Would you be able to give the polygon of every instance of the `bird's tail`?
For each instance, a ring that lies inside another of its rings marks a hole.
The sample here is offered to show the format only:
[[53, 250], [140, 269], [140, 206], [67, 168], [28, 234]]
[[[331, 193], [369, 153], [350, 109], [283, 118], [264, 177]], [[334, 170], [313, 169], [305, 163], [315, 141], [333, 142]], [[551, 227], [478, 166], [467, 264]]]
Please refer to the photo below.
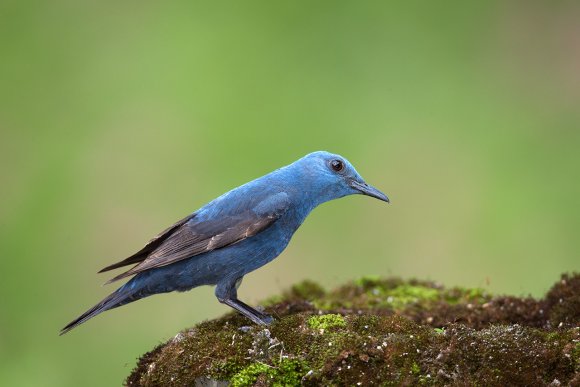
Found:
[[143, 297], [130, 286], [131, 280], [130, 282], [121, 287], [84, 313], [61, 329], [60, 334], [61, 336], [81, 324], [103, 312], [137, 300]]

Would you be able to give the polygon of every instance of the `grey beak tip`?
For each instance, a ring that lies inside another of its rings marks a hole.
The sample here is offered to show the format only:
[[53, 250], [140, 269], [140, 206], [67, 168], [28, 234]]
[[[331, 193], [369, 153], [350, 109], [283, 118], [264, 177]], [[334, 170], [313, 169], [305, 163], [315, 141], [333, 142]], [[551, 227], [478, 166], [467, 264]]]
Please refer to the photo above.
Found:
[[352, 181], [351, 186], [357, 190], [362, 194], [373, 197], [380, 200], [385, 202], [390, 203], [389, 198], [385, 194], [374, 187], [367, 184], [363, 182]]

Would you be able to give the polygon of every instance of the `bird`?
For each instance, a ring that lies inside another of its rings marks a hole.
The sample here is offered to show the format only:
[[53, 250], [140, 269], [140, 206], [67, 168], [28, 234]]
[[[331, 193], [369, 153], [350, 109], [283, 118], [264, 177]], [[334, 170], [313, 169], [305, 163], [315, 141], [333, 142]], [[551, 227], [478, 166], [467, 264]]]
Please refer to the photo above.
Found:
[[292, 163], [229, 191], [169, 227], [150, 240], [143, 248], [127, 258], [102, 269], [99, 273], [130, 265], [135, 266], [109, 280], [107, 284], [129, 277], [133, 277], [100, 302], [61, 329], [61, 335], [103, 312], [155, 294], [177, 291], [182, 292], [204, 285], [215, 286], [215, 296], [220, 303], [230, 306], [256, 324], [268, 325], [274, 321], [271, 316], [257, 310], [238, 299], [237, 292], [244, 276], [273, 260], [286, 248], [292, 236], [312, 210], [324, 202], [355, 194], [362, 194], [390, 203], [387, 195], [365, 182], [349, 161], [342, 156], [324, 151], [319, 151], [308, 154]]

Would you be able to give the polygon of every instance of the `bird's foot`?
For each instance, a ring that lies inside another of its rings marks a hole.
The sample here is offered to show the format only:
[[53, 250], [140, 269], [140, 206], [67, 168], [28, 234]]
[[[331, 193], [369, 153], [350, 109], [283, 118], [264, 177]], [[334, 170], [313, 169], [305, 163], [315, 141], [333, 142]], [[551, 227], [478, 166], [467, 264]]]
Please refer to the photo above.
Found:
[[267, 314], [261, 313], [260, 320], [261, 320], [260, 324], [263, 325], [269, 325], [274, 322], [275, 319], [271, 316]]
[[273, 317], [267, 314], [258, 311], [254, 309], [254, 310], [250, 311], [246, 311], [240, 312], [244, 315], [251, 320], [256, 324], [264, 326], [268, 326], [269, 325], [274, 321]]

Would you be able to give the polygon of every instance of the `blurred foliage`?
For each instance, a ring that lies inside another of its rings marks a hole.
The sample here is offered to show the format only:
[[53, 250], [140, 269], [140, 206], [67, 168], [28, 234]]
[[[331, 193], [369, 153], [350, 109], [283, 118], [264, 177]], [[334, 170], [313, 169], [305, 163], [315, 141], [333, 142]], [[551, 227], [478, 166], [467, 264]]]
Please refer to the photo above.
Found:
[[386, 192], [392, 200], [390, 207], [361, 196], [325, 204], [308, 219], [282, 257], [248, 277], [241, 289], [241, 296], [254, 303], [299, 280], [310, 277], [329, 287], [352, 277], [393, 274], [437, 280], [453, 286], [483, 287], [497, 293], [542, 295], [562, 271], [579, 270], [580, 169], [580, 7], [578, 2], [493, 1], [485, 2], [273, 2], [80, 2], [61, 0], [42, 2], [5, 0], [0, 5], [0, 268], [0, 385], [97, 386], [120, 384], [140, 353], [195, 322], [224, 313], [209, 287], [188, 293], [157, 296], [105, 314], [63, 337], [56, 336], [59, 328], [112, 290], [98, 286], [109, 277], [94, 275], [98, 269], [133, 252], [158, 231], [223, 192], [315, 150], [324, 149], [345, 155], [368, 181]]

